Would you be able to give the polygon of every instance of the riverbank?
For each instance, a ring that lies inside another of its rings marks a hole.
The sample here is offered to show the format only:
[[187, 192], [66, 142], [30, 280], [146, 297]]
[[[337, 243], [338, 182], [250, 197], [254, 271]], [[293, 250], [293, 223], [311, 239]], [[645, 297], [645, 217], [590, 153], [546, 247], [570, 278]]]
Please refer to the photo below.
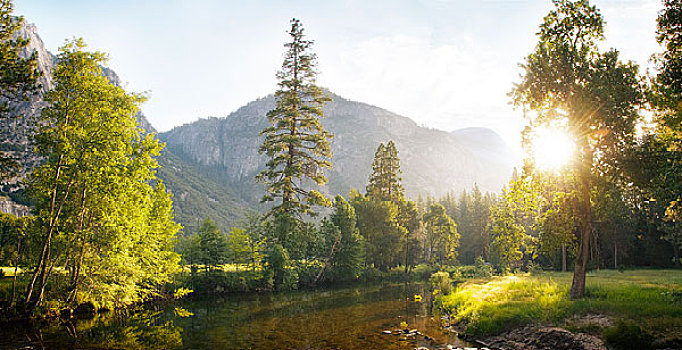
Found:
[[682, 348], [682, 270], [640, 270], [620, 271], [604, 270], [589, 273], [587, 277], [586, 297], [572, 301], [568, 296], [572, 273], [546, 272], [532, 275], [526, 274], [493, 277], [468, 281], [460, 285], [452, 293], [438, 297], [436, 304], [442, 311], [450, 316], [451, 323], [470, 339], [481, 339], [485, 343], [495, 340], [494, 336], [506, 334], [512, 339], [516, 331], [530, 325], [538, 329], [545, 327], [559, 327], [577, 334], [585, 334], [599, 338], [614, 348], [629, 348], [635, 344], [648, 348]]

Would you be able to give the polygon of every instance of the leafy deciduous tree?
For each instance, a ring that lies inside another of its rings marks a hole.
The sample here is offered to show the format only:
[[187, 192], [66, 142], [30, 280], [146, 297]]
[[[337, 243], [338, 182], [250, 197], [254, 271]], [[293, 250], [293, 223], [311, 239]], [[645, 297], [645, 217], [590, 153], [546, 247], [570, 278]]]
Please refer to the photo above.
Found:
[[428, 263], [433, 264], [454, 264], [456, 261], [460, 235], [457, 231], [457, 227], [454, 221], [445, 213], [445, 209], [441, 204], [435, 203], [430, 206], [424, 216], [424, 222], [426, 234], [425, 253], [425, 258]]
[[639, 117], [637, 109], [643, 99], [637, 68], [633, 63], [622, 64], [619, 60], [617, 51], [599, 52], [597, 42], [603, 38], [603, 19], [599, 11], [586, 0], [554, 0], [555, 9], [545, 17], [538, 34], [539, 40], [534, 52], [527, 57], [521, 82], [514, 87], [512, 95], [515, 104], [523, 106], [535, 113], [526, 113], [533, 127], [564, 119], [577, 144], [578, 152], [575, 171], [579, 184], [577, 210], [579, 221], [579, 245], [570, 295], [575, 298], [584, 296], [585, 288], [585, 273], [590, 250], [589, 245], [594, 227], [591, 200], [592, 176], [609, 172], [613, 175], [621, 158], [619, 152], [633, 142], [634, 127]]
[[109, 82], [103, 74], [100, 66], [105, 60], [104, 53], [84, 51], [85, 45], [80, 38], [61, 47], [54, 78], [55, 88], [45, 96], [47, 106], [41, 113], [40, 129], [36, 137], [37, 152], [47, 160], [32, 175], [28, 189], [34, 195], [42, 242], [33, 275], [27, 289], [26, 301], [32, 306], [39, 305], [43, 299], [48, 280], [55, 267], [62, 265], [71, 275], [69, 300], [76, 302], [88, 300], [112, 304], [125, 304], [135, 302], [154, 292], [157, 285], [167, 280], [177, 264], [178, 256], [170, 251], [170, 240], [180, 227], [173, 222], [171, 202], [162, 183], [158, 181], [155, 190], [150, 184], [155, 180], [154, 169], [158, 166], [155, 159], [162, 147], [152, 134], [143, 135], [137, 126], [135, 116], [144, 97], [129, 93]]

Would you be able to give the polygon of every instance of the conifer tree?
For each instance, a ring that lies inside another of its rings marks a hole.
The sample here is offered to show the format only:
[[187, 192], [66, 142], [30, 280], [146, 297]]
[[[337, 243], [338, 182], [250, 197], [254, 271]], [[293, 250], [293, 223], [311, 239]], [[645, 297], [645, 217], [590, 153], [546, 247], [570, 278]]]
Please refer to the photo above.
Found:
[[[286, 51], [282, 69], [277, 74], [279, 89], [275, 92], [276, 108], [266, 113], [271, 125], [260, 133], [265, 138], [258, 152], [266, 155], [269, 159], [264, 170], [257, 176], [257, 180], [268, 186], [262, 202], [279, 201], [270, 211], [275, 217], [284, 215], [298, 219], [305, 214], [315, 214], [310, 208], [314, 205], [329, 205], [329, 199], [316, 190], [309, 189], [311, 183], [323, 185], [327, 180], [323, 173], [324, 168], [330, 168], [331, 150], [329, 140], [333, 136], [324, 129], [320, 120], [323, 116], [322, 106], [330, 100], [316, 84], [316, 55], [310, 51], [314, 41], [304, 39], [304, 29], [298, 19], [292, 19], [290, 32], [291, 42], [285, 44]], [[280, 242], [286, 248], [287, 242]]]
[[369, 183], [366, 188], [368, 197], [374, 200], [385, 201], [391, 201], [396, 203], [404, 199], [404, 190], [401, 184], [401, 176], [400, 163], [397, 149], [393, 141], [389, 141], [385, 146], [382, 142], [377, 148], [372, 166], [372, 173], [370, 177]]
[[210, 218], [206, 218], [202, 223], [197, 233], [199, 237], [200, 261], [208, 270], [215, 270], [220, 265], [226, 263], [228, 255], [228, 246], [229, 244], [226, 236], [222, 233], [220, 231], [214, 221]]

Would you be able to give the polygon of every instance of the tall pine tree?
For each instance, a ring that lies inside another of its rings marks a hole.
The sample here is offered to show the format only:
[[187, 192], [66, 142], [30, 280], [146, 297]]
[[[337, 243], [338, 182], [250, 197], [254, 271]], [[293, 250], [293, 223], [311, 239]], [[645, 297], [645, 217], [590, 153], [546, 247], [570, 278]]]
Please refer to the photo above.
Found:
[[282, 69], [276, 74], [279, 81], [279, 89], [275, 92], [276, 108], [266, 113], [271, 125], [263, 130], [264, 141], [258, 152], [268, 156], [266, 167], [256, 178], [267, 186], [267, 192], [261, 201], [266, 202], [280, 200], [271, 210], [269, 214], [284, 215], [298, 219], [305, 214], [314, 214], [310, 207], [314, 205], [329, 205], [329, 200], [317, 190], [310, 189], [310, 182], [319, 185], [325, 184], [327, 180], [323, 173], [323, 169], [331, 167], [330, 159], [332, 155], [329, 140], [333, 136], [323, 129], [320, 119], [324, 116], [322, 107], [330, 100], [316, 84], [316, 54], [309, 52], [314, 42], [304, 39], [304, 31], [299, 19], [292, 19], [290, 32], [291, 42], [285, 44], [286, 51]]

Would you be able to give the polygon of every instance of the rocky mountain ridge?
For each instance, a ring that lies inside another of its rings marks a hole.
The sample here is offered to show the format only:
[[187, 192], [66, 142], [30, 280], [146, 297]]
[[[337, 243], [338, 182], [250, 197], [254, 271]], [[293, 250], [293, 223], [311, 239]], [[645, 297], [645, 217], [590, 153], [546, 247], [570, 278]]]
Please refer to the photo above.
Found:
[[[507, 182], [512, 170], [512, 157], [509, 149], [499, 136], [490, 129], [480, 128], [463, 129], [452, 133], [418, 126], [414, 121], [378, 107], [354, 101], [329, 93], [332, 100], [324, 109], [323, 127], [335, 135], [331, 141], [333, 155], [332, 159], [333, 169], [326, 171], [329, 182], [325, 190], [329, 194], [347, 194], [352, 187], [363, 190], [370, 173], [373, 156], [379, 143], [394, 140], [399, 151], [404, 186], [409, 196], [440, 196], [452, 191], [458, 192], [464, 189], [470, 189], [475, 182], [485, 191], [498, 192]], [[256, 151], [263, 140], [258, 133], [269, 124], [265, 114], [275, 106], [275, 98], [271, 95], [247, 104], [224, 118], [201, 119], [160, 134], [160, 138], [165, 141], [169, 150], [191, 164], [195, 165], [218, 182], [241, 188], [244, 200], [254, 202], [263, 189], [253, 183], [254, 176], [262, 169], [267, 160]]]

